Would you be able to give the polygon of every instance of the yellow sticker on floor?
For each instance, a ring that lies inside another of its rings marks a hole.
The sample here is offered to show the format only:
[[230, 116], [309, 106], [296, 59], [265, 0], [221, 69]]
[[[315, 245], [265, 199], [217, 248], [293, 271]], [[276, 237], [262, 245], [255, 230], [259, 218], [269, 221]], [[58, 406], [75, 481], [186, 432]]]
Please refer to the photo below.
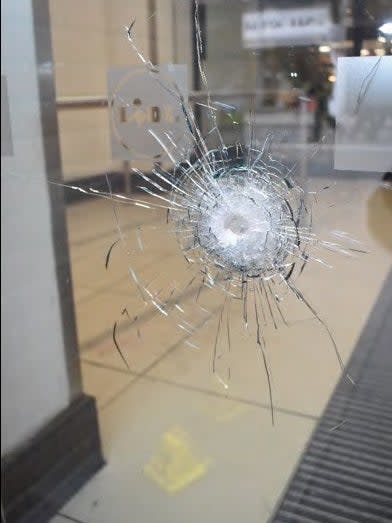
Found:
[[205, 474], [209, 464], [209, 460], [200, 460], [195, 454], [188, 434], [180, 428], [175, 428], [163, 434], [157, 454], [153, 456], [144, 469], [146, 475], [157, 483], [162, 489], [171, 494], [177, 492], [185, 487]]

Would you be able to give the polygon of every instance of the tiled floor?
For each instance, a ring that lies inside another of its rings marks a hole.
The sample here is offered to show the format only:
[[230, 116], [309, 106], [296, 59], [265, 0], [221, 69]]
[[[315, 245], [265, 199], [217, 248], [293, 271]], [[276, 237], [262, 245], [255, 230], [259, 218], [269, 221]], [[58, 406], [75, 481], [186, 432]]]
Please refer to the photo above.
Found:
[[[298, 302], [287, 305], [291, 326], [266, 330], [274, 391], [275, 423], [272, 427], [267, 385], [261, 359], [250, 336], [243, 332], [240, 314], [231, 313], [232, 346], [230, 387], [227, 391], [211, 372], [211, 352], [217, 316], [206, 323], [202, 313], [192, 319], [202, 327], [192, 341], [198, 348], [188, 344], [189, 334], [176, 328], [154, 308], [143, 304], [127, 272], [128, 256], [117, 246], [113, 248], [108, 271], [104, 268], [107, 250], [117, 237], [111, 205], [105, 200], [91, 200], [68, 207], [68, 223], [78, 330], [85, 392], [97, 397], [103, 445], [107, 464], [60, 512], [52, 522], [80, 521], [85, 523], [174, 522], [260, 522], [268, 520], [325, 405], [340, 373], [334, 352], [325, 330]], [[362, 242], [370, 253], [350, 260], [336, 255], [328, 257], [334, 269], [326, 269], [316, 264], [309, 266], [298, 283], [332, 331], [344, 360], [348, 359], [391, 264], [391, 243], [392, 203], [374, 179], [344, 177], [331, 191], [318, 197], [315, 228], [321, 235], [333, 230], [345, 230]], [[132, 264], [148, 281], [157, 275], [168, 284], [183, 270], [183, 261], [175, 242], [152, 227], [165, 217], [162, 213], [130, 207], [121, 207], [120, 219], [130, 250], [135, 250], [138, 226], [147, 223], [142, 252], [131, 253]], [[117, 340], [132, 370], [127, 370], [113, 344], [112, 333], [114, 321], [118, 321]], [[201, 297], [202, 303], [212, 311], [216, 309], [216, 295], [207, 291]], [[155, 456], [155, 469], [161, 465], [161, 485], [145, 469]], [[185, 308], [192, 306], [191, 284], [177, 301]], [[121, 312], [125, 308], [137, 320], [130, 327]], [[310, 181], [317, 188], [322, 188], [329, 181], [321, 176]], [[198, 471], [199, 477], [184, 488], [188, 475]], [[172, 485], [178, 485], [177, 493], [167, 493]]]

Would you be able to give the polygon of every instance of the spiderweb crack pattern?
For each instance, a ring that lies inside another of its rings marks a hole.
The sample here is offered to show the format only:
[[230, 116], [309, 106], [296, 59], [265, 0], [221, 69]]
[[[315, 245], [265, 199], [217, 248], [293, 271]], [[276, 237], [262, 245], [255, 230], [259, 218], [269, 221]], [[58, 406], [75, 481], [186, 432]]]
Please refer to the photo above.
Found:
[[[313, 231], [311, 196], [297, 180], [296, 169], [279, 161], [270, 152], [271, 136], [260, 146], [256, 145], [251, 117], [248, 144], [235, 143], [227, 147], [217, 124], [217, 112], [231, 116], [235, 106], [212, 101], [208, 89], [207, 78], [202, 66], [202, 42], [196, 2], [195, 27], [199, 71], [207, 94], [206, 103], [194, 102], [206, 110], [209, 129], [205, 137], [197, 124], [194, 109], [173, 79], [159, 75], [159, 68], [143, 56], [136, 44], [133, 21], [125, 31], [131, 46], [155, 82], [180, 106], [187, 132], [181, 141], [168, 129], [158, 133], [153, 126], [147, 130], [160, 146], [173, 166], [166, 170], [161, 163], [155, 163], [150, 175], [133, 168], [141, 181], [139, 189], [146, 194], [146, 198], [113, 193], [108, 181], [108, 192], [88, 190], [112, 201], [120, 242], [129, 260], [129, 274], [144, 301], [186, 333], [188, 347], [199, 348], [192, 338], [196, 332], [214, 318], [218, 320], [212, 346], [212, 372], [226, 390], [232, 373], [229, 365], [221, 371], [222, 351], [230, 352], [232, 343], [230, 325], [231, 303], [241, 303], [243, 326], [253, 332], [255, 344], [261, 354], [267, 382], [272, 418], [274, 422], [273, 396], [264, 327], [268, 322], [276, 328], [281, 324], [289, 325], [281, 304], [287, 293], [302, 303], [327, 333], [342, 370], [344, 365], [331, 331], [313, 306], [296, 286], [296, 282], [309, 262], [327, 264], [313, 253], [320, 248], [350, 256], [362, 251], [344, 232], [333, 231], [333, 240], [322, 240]], [[162, 226], [170, 234], [174, 234], [187, 265], [186, 276], [182, 282], [163, 282], [157, 277], [145, 282], [132, 263], [136, 252], [143, 252], [142, 226], [136, 230], [136, 247], [129, 247], [121, 227], [116, 209], [119, 203], [152, 210], [166, 210], [166, 219]], [[220, 303], [212, 310], [205, 309], [198, 300], [205, 290], [220, 292]], [[124, 106], [124, 98], [115, 89], [109, 102], [113, 123], [116, 127], [117, 104]], [[192, 312], [177, 298], [189, 292], [198, 313]], [[125, 136], [121, 136], [121, 129], [118, 125], [115, 132], [125, 149], [130, 150]], [[116, 322], [113, 331], [113, 341], [122, 359], [128, 365], [116, 338]], [[107, 266], [115, 243], [110, 248], [105, 261]], [[208, 145], [211, 136], [216, 141], [214, 148]]]

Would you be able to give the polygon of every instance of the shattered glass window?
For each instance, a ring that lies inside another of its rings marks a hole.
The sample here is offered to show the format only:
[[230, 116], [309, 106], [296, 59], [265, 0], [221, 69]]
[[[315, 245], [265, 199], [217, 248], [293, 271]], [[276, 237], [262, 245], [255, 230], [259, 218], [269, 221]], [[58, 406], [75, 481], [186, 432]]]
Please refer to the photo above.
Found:
[[[4, 197], [4, 279], [5, 373], [5, 457], [83, 393], [94, 397], [106, 466], [51, 515], [54, 523], [70, 519], [84, 523], [140, 521], [273, 521], [283, 494], [338, 382], [353, 391], [358, 383], [347, 367], [391, 266], [392, 180], [392, 8], [389, 1], [309, 0], [126, 0], [21, 2], [20, 10], [10, 0], [4, 1], [4, 68], [2, 74], [2, 186]], [[327, 431], [338, 432], [350, 419], [338, 414], [327, 419]], [[6, 515], [12, 508], [12, 495], [1, 503]], [[18, 45], [13, 34], [19, 23], [24, 36]]]

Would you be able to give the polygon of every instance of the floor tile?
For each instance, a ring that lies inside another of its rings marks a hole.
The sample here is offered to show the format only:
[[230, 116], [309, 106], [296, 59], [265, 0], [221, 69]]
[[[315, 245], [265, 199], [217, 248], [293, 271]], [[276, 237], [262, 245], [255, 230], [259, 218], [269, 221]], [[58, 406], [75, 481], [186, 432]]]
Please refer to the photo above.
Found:
[[115, 372], [112, 370], [83, 362], [81, 363], [83, 391], [88, 394], [96, 398], [98, 408], [100, 408], [108, 403], [115, 397], [129, 384], [136, 378], [130, 374]]
[[[372, 289], [359, 300], [352, 299], [335, 302], [329, 299], [330, 309], [318, 309], [320, 316], [325, 318], [326, 324], [320, 323], [317, 319], [295, 322], [289, 326], [279, 325], [277, 331], [270, 325], [263, 327], [268, 365], [272, 381], [273, 403], [277, 407], [316, 416], [320, 415], [337, 381], [341, 375], [341, 370], [334, 346], [335, 342], [343, 362], [347, 363], [376, 297], [376, 292]], [[154, 367], [149, 371], [150, 375], [185, 385], [222, 393], [226, 392], [229, 397], [238, 397], [268, 405], [269, 399], [268, 385], [262, 355], [256, 343], [255, 327], [250, 325], [247, 332], [244, 328], [241, 313], [231, 315], [230, 324], [231, 352], [227, 350], [227, 344], [223, 333], [217, 346], [216, 373], [213, 372], [214, 351], [218, 321], [217, 317], [188, 340], [188, 344], [181, 343]], [[193, 350], [189, 343], [200, 348]], [[333, 336], [333, 340], [329, 337], [328, 328]], [[349, 283], [342, 281], [340, 287]]]
[[[63, 508], [65, 514], [89, 523], [144, 521], [153, 522], [214, 521], [267, 521], [341, 372], [333, 345], [323, 324], [299, 300], [285, 299], [281, 307], [290, 324], [275, 330], [271, 322], [262, 326], [272, 383], [275, 423], [272, 427], [268, 386], [261, 352], [256, 347], [254, 321], [244, 330], [241, 305], [234, 304], [230, 314], [231, 352], [220, 337], [217, 346], [216, 373], [212, 373], [214, 345], [222, 296], [217, 290], [204, 289], [196, 306], [194, 285], [186, 286], [192, 274], [184, 269], [184, 262], [173, 235], [155, 228], [160, 219], [164, 223], [164, 213], [124, 206], [119, 207], [119, 216], [132, 257], [114, 246], [107, 271], [104, 266], [107, 250], [116, 238], [112, 206], [102, 199], [72, 206], [68, 210], [76, 307], [85, 390], [97, 397], [104, 449], [108, 464]], [[315, 206], [315, 232], [325, 239], [331, 239], [331, 231], [346, 231], [360, 242], [368, 254], [350, 258], [324, 252], [319, 256], [334, 268], [328, 269], [315, 262], [310, 262], [296, 283], [331, 331], [345, 363], [348, 359], [391, 265], [388, 219], [391, 208], [376, 179], [342, 177], [326, 191], [332, 179], [321, 176], [311, 180], [311, 186], [319, 192]], [[201, 464], [205, 458], [209, 463], [206, 473], [181, 491], [170, 495], [143, 470], [154, 456], [162, 459], [162, 450], [173, 469], [184, 470], [184, 463], [175, 464], [168, 448], [162, 445], [162, 437], [188, 433], [191, 447]], [[173, 288], [173, 308], [167, 318], [152, 304], [144, 305], [139, 292], [127, 273], [129, 262], [158, 299]], [[136, 376], [128, 374], [113, 340], [113, 324], [117, 320], [116, 341]], [[125, 306], [131, 319], [120, 314]], [[142, 238], [137, 227], [144, 223]], [[191, 337], [189, 330], [191, 326], [197, 327]], [[179, 310], [174, 307], [177, 294]]]
[[[136, 322], [131, 321], [123, 315], [116, 330], [116, 341], [123, 355], [126, 359], [132, 371], [139, 373], [143, 372], [168, 352], [174, 350], [178, 343], [189, 338], [189, 333], [179, 327], [181, 315], [178, 311], [166, 317], [153, 307], [149, 306], [138, 312], [138, 318]], [[124, 363], [117, 351], [113, 339], [112, 329], [102, 340], [98, 340], [83, 352], [81, 357], [93, 362], [122, 370], [124, 369]], [[198, 315], [194, 314], [192, 319], [195, 326], [202, 325], [210, 315], [201, 310]]]
[[[313, 428], [313, 422], [305, 418], [278, 414], [275, 426], [271, 425], [269, 413], [255, 407], [240, 409], [233, 415], [234, 402], [142, 379], [131, 387], [101, 413], [104, 446], [108, 463], [61, 511], [66, 514], [91, 523], [106, 523], [114, 520], [118, 523], [128, 523], [132, 513], [132, 520], [165, 523], [198, 522], [202, 519], [206, 523], [220, 521], [237, 522], [241, 519], [250, 523], [267, 520], [284, 487]], [[187, 467], [187, 453], [183, 448], [162, 446], [162, 436], [179, 430], [188, 435], [187, 449], [199, 460], [209, 462], [205, 474], [178, 492], [170, 495], [143, 471], [153, 457], [165, 459], [168, 469], [175, 468], [179, 471]], [[226, 414], [231, 411], [231, 417]]]
[[114, 322], [121, 318], [121, 312], [124, 306], [124, 301], [123, 297], [116, 295], [107, 293], [95, 294], [87, 300], [75, 304], [75, 308], [77, 323], [78, 338], [80, 350], [82, 351], [104, 337], [109, 336], [113, 328]]
[[116, 228], [113, 222], [113, 213], [109, 203], [102, 199], [96, 198], [92, 198], [77, 202], [67, 206], [67, 217], [68, 235], [71, 248], [76, 245], [83, 243], [90, 238], [95, 237], [103, 233], [108, 234]]
[[111, 250], [110, 265], [106, 270], [105, 265], [107, 253], [113, 243], [117, 238], [113, 235], [112, 237], [92, 243], [88, 243], [81, 248], [71, 249], [72, 278], [73, 284], [76, 289], [80, 286], [90, 288], [91, 292], [99, 292], [110, 291], [111, 287], [129, 278], [127, 267], [127, 258], [123, 253], [119, 244]]
[[[315, 309], [319, 319], [323, 321], [332, 334], [344, 362], [347, 362], [379, 292], [390, 266], [390, 256], [373, 241], [367, 227], [365, 202], [374, 189], [374, 182], [365, 181], [357, 184], [356, 201], [340, 210], [340, 225], [346, 225], [372, 252], [353, 259], [334, 254], [325, 258], [334, 264], [334, 268], [327, 269], [316, 263], [310, 263], [296, 284]], [[325, 327], [304, 304], [297, 300], [289, 299], [282, 307], [291, 327], [281, 327], [276, 331], [269, 325], [262, 329], [267, 342], [267, 353], [272, 379], [274, 404], [279, 408], [302, 412], [312, 416], [320, 415], [340, 374], [340, 369], [332, 342]], [[232, 310], [230, 324], [233, 350], [230, 355], [226, 354], [221, 357], [216, 375], [212, 373], [214, 343], [218, 319], [196, 334], [190, 341], [201, 347], [201, 351], [193, 351], [183, 344], [179, 346], [150, 371], [150, 375], [188, 386], [221, 392], [225, 390], [222, 381], [228, 382], [228, 366], [231, 376], [227, 395], [268, 405], [269, 397], [263, 362], [255, 342], [255, 333], [244, 334], [240, 310], [236, 315]], [[334, 218], [330, 216], [323, 226], [325, 230], [338, 229]], [[344, 191], [349, 190], [350, 184], [345, 182]], [[327, 182], [319, 180], [320, 185]]]
[[[263, 405], [269, 411], [270, 405], [268, 383], [261, 351], [257, 345], [255, 335], [250, 333], [245, 333], [242, 325], [237, 325], [233, 318], [231, 324], [231, 351], [219, 348], [215, 366], [215, 373], [213, 372], [214, 350], [214, 342], [217, 323], [191, 339], [192, 344], [201, 348], [198, 350], [182, 343], [150, 370], [148, 375], [187, 386], [209, 391]], [[284, 327], [275, 332], [269, 330], [265, 337], [267, 345], [266, 352], [269, 373], [271, 377], [273, 405], [277, 408], [303, 413], [310, 416], [319, 416], [323, 409], [336, 382], [342, 373], [332, 345], [326, 334], [316, 321], [297, 322], [292, 327]], [[347, 355], [341, 351], [345, 360]]]
[[[213, 314], [221, 299], [221, 294], [205, 288], [199, 292], [197, 284], [185, 285], [178, 285], [179, 292], [170, 296], [170, 313], [166, 316], [156, 307], [152, 303], [144, 304], [139, 295], [130, 292], [129, 297], [121, 294], [110, 295], [109, 303], [122, 303], [121, 308], [117, 307], [117, 320], [116, 339], [132, 370], [139, 373], [144, 371], [167, 352], [172, 350], [181, 339], [186, 340], [189, 336], [192, 329], [196, 329], [205, 324]], [[124, 365], [115, 348], [111, 323], [109, 330], [94, 338], [84, 344], [83, 357], [101, 364], [123, 369]], [[78, 319], [83, 322], [82, 327], [87, 329], [86, 320], [79, 313]], [[85, 309], [86, 318], [90, 318], [88, 311], [90, 305], [86, 304]], [[104, 295], [97, 295], [95, 299], [99, 302], [104, 299]], [[93, 316], [91, 329], [98, 329]], [[195, 296], [199, 297], [200, 305], [194, 305]], [[126, 306], [126, 314], [120, 314], [120, 309], [124, 310]], [[77, 303], [77, 312], [83, 307]], [[184, 282], [190, 281], [187, 274]], [[93, 304], [96, 310], [98, 304]]]

